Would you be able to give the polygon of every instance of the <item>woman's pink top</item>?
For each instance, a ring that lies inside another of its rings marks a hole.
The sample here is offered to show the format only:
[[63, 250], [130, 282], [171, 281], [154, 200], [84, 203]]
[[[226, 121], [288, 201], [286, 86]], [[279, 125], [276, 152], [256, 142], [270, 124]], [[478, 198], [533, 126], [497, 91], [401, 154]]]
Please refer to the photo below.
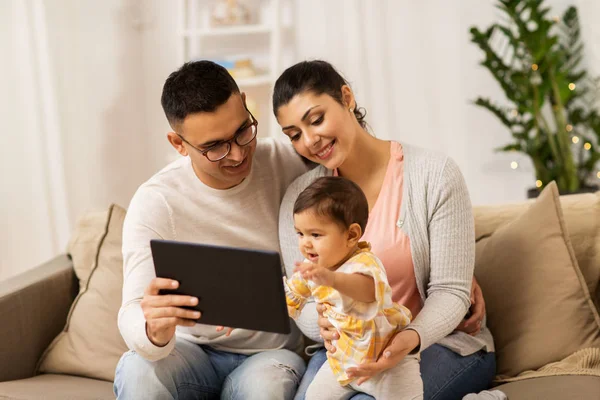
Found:
[[409, 237], [396, 224], [399, 218], [403, 189], [403, 151], [400, 143], [391, 141], [390, 149], [391, 155], [380, 193], [369, 215], [369, 220], [364, 234], [361, 240], [370, 242], [373, 252], [382, 262], [385, 268], [388, 280], [392, 289], [392, 299], [410, 309], [414, 319], [422, 307], [420, 295], [417, 288]]

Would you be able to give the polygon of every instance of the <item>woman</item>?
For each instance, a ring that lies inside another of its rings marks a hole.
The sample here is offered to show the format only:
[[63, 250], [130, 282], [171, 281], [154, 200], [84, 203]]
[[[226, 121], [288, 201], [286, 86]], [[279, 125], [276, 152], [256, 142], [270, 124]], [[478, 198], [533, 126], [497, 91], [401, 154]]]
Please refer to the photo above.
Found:
[[[299, 63], [287, 69], [276, 82], [273, 98], [273, 110], [279, 123], [299, 154], [320, 165], [299, 178], [288, 188], [280, 209], [280, 242], [286, 270], [289, 275], [301, 259], [292, 220], [292, 207], [297, 195], [317, 177], [334, 174], [346, 177], [359, 185], [367, 197], [370, 213], [363, 240], [370, 241], [375, 254], [383, 261], [393, 292], [393, 300], [407, 306], [415, 317], [408, 328], [397, 334], [378, 361], [348, 371], [361, 382], [397, 364], [409, 353], [421, 352], [421, 372], [424, 384], [425, 399], [460, 399], [466, 394], [483, 390], [489, 386], [495, 374], [495, 361], [492, 337], [484, 322], [485, 307], [481, 290], [473, 278], [474, 256], [474, 229], [470, 200], [464, 180], [456, 164], [449, 158], [437, 153], [396, 142], [377, 139], [367, 132], [363, 111], [359, 109], [349, 84], [331, 65], [323, 61], [308, 61]], [[306, 336], [317, 342], [324, 340], [325, 347], [312, 356], [296, 398], [302, 399], [308, 385], [326, 358], [326, 351], [336, 352], [332, 342], [338, 334], [321, 314], [321, 309], [313, 303], [312, 309], [306, 309], [297, 324]], [[371, 397], [360, 394], [353, 399], [365, 399]]]

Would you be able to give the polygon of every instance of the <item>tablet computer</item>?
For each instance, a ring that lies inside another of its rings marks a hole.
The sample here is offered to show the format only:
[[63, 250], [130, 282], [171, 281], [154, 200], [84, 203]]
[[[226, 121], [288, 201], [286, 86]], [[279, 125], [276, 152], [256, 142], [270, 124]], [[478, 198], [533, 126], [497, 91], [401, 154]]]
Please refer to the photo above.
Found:
[[163, 240], [151, 240], [150, 244], [157, 277], [173, 279], [179, 281], [179, 288], [160, 292], [196, 296], [199, 300], [198, 306], [188, 307], [199, 311], [203, 314], [197, 323], [286, 334], [290, 333], [290, 323], [286, 305], [280, 256], [277, 252], [256, 250]]

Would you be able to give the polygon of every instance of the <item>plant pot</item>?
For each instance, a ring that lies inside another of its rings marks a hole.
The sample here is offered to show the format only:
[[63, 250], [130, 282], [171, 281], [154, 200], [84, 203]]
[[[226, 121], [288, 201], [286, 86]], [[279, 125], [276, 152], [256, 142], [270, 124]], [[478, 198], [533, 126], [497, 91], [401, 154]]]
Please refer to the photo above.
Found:
[[[593, 193], [599, 190], [600, 190], [600, 187], [596, 186], [585, 186], [574, 192], [567, 192], [565, 193], [561, 192], [560, 195], [582, 194], [583, 193]], [[536, 188], [531, 188], [527, 190], [527, 198], [530, 199], [537, 198], [541, 192], [540, 189]]]

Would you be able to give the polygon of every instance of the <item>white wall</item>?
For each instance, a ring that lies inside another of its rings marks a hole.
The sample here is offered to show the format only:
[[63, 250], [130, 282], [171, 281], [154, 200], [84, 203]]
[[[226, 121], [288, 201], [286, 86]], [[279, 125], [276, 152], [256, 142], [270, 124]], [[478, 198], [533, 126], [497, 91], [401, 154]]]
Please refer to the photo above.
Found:
[[[28, 47], [34, 39], [24, 37], [28, 27], [15, 22], [15, 11], [32, 5], [35, 1], [0, 1], [0, 25], [11, 35], [0, 34], [2, 53], [13, 56], [2, 63], [0, 78], [2, 85], [1, 107], [4, 132], [0, 137], [2, 182], [1, 213], [4, 230], [0, 234], [0, 280], [34, 266], [63, 251], [67, 240], [57, 241], [56, 227], [52, 220], [54, 214], [52, 196], [59, 188], [49, 186], [48, 170], [57, 169], [63, 176], [68, 207], [67, 219], [70, 229], [86, 210], [104, 209], [113, 202], [126, 207], [138, 185], [164, 165], [164, 158], [157, 156], [155, 143], [164, 137], [165, 128], [151, 129], [150, 124], [158, 125], [160, 104], [156, 89], [163, 76], [155, 76], [143, 65], [153, 65], [152, 59], [161, 57], [163, 53], [159, 47], [150, 47], [138, 25], [142, 3], [136, 0], [106, 0], [100, 1], [59, 0], [45, 1], [47, 35], [54, 88], [63, 165], [56, 167], [46, 153], [49, 140], [40, 107], [37, 61]], [[150, 112], [153, 118], [145, 118]]]
[[[71, 228], [86, 210], [104, 208], [113, 202], [126, 207], [137, 186], [175, 154], [164, 138], [168, 127], [160, 105], [161, 88], [168, 74], [177, 68], [177, 2], [157, 0], [45, 0], [47, 34], [59, 138], [50, 144], [40, 91], [39, 72], [27, 26], [18, 22], [24, 7], [38, 0], [0, 1], [0, 51], [7, 56], [0, 65], [0, 116], [5, 131], [0, 136], [0, 219], [4, 228], [0, 233], [0, 280], [31, 267], [64, 250], [65, 240], [57, 240], [61, 222]], [[521, 201], [535, 178], [524, 157], [516, 157], [524, 167], [516, 171], [510, 170], [511, 155], [493, 153], [492, 149], [511, 140], [501, 125], [489, 114], [469, 103], [479, 94], [501, 99], [503, 95], [487, 72], [477, 65], [482, 56], [469, 40], [468, 28], [473, 24], [484, 27], [500, 15], [491, 1], [465, 0], [460, 2], [392, 0], [293, 0], [293, 48], [286, 52], [289, 63], [308, 58], [326, 58], [343, 71], [355, 89], [359, 103], [368, 109], [368, 119], [377, 137], [401, 140], [447, 152], [461, 165], [475, 204]], [[594, 0], [576, 0], [582, 20], [588, 68], [600, 76], [600, 4]], [[65, 183], [65, 216], [57, 208], [55, 181]], [[62, 164], [52, 161], [58, 155], [47, 151], [59, 143]], [[569, 1], [553, 0], [548, 2], [562, 11]]]
[[[458, 162], [466, 178], [474, 204], [513, 202], [524, 200], [526, 190], [535, 182], [533, 170], [524, 156], [493, 152], [494, 148], [512, 142], [509, 134], [491, 114], [469, 103], [480, 95], [502, 100], [503, 94], [489, 73], [478, 65], [483, 55], [470, 40], [469, 28], [472, 24], [484, 29], [501, 15], [491, 1], [471, 0], [452, 2], [441, 0], [414, 1], [404, 0], [363, 1], [359, 0], [305, 0], [296, 4], [296, 42], [298, 59], [322, 58], [331, 61], [350, 81], [362, 106], [368, 110], [367, 118], [377, 137], [404, 141], [448, 153]], [[577, 4], [580, 13], [587, 56], [587, 65], [596, 75], [600, 74], [600, 30], [596, 22], [600, 16], [600, 5], [592, 0], [575, 1], [555, 0], [547, 3], [561, 13], [568, 4]], [[510, 168], [511, 160], [518, 160], [521, 166], [517, 171]]]
[[86, 1], [70, 0], [61, 2], [62, 6], [48, 9], [51, 45], [54, 57], [54, 67], [63, 139], [67, 190], [70, 203], [70, 217], [74, 222], [86, 209], [106, 206], [113, 202], [126, 206], [139, 183], [153, 172], [156, 167], [148, 155], [150, 148], [145, 105], [146, 97], [142, 51], [142, 36], [132, 23], [139, 13], [139, 2], [132, 0]]
[[[28, 264], [41, 262], [53, 255], [53, 223], [50, 210], [50, 197], [47, 187], [44, 165], [44, 142], [37, 133], [41, 128], [39, 103], [34, 95], [34, 87], [38, 84], [34, 78], [35, 61], [31, 56], [32, 37], [23, 8], [14, 3], [1, 1], [0, 6], [0, 50], [2, 55], [11, 55], [2, 61], [0, 73], [0, 116], [3, 130], [0, 139], [0, 218], [2, 229], [0, 233], [0, 279], [23, 268]], [[17, 20], [20, 24], [12, 24]]]

